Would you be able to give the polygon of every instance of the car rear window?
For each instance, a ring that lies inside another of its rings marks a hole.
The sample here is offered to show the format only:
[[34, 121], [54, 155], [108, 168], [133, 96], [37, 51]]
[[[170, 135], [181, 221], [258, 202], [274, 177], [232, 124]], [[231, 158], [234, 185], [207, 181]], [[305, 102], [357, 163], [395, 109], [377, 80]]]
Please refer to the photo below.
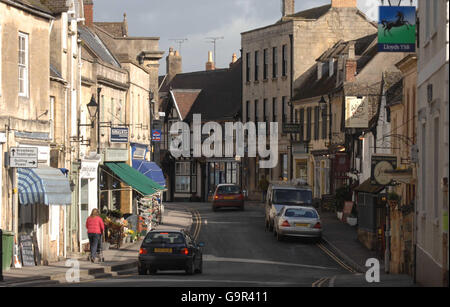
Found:
[[287, 217], [291, 217], [310, 218], [316, 218], [318, 217], [317, 213], [313, 210], [303, 209], [287, 209], [284, 214]]
[[217, 193], [220, 194], [240, 194], [240, 187], [238, 186], [219, 186], [217, 190]]
[[179, 233], [163, 232], [159, 233], [155, 233], [151, 232], [153, 233], [148, 233], [143, 243], [146, 244], [181, 244], [185, 243], [185, 241], [183, 235]]
[[290, 203], [295, 204], [311, 204], [312, 202], [312, 192], [308, 190], [302, 190], [280, 189], [275, 189], [274, 192], [273, 202], [276, 204]]

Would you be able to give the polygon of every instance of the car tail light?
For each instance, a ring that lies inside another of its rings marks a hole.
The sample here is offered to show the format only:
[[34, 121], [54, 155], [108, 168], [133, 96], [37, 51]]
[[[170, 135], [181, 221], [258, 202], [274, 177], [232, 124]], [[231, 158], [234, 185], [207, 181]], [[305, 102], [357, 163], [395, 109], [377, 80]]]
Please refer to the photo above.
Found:
[[321, 229], [322, 228], [320, 222], [317, 222], [314, 227], [314, 228], [319, 229]]
[[237, 197], [238, 200], [244, 200], [244, 195], [243, 194], [239, 194]]
[[143, 255], [147, 254], [147, 250], [143, 248], [140, 248], [139, 254]]
[[281, 226], [286, 227], [290, 227], [290, 225], [288, 221], [286, 219], [281, 225]]
[[187, 255], [189, 254], [189, 250], [187, 248], [183, 248], [181, 251], [182, 254]]
[[221, 196], [219, 195], [215, 195], [214, 199], [216, 200], [220, 199]]

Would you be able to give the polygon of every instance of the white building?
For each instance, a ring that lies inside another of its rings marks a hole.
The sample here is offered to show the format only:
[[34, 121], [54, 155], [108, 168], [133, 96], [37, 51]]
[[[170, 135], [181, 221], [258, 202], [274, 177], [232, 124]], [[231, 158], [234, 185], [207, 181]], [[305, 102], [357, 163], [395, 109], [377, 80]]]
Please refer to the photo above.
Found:
[[449, 98], [448, 94], [449, 88], [448, 68], [449, 52], [448, 38], [449, 34], [449, 0], [420, 0], [418, 4], [420, 21], [418, 51], [418, 111], [417, 115], [419, 158], [416, 215], [417, 234], [416, 241], [416, 279], [419, 284], [430, 286], [440, 286], [445, 285], [445, 277], [448, 285], [448, 244], [446, 239], [448, 232], [448, 209], [447, 184], [449, 169], [449, 159], [448, 155], [449, 147]]

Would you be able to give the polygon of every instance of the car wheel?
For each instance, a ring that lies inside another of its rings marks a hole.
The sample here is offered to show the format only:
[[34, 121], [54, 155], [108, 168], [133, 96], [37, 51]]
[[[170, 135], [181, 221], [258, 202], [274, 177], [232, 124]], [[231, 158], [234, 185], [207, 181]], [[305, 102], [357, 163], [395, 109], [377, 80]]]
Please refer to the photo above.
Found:
[[155, 275], [157, 273], [157, 269], [154, 269], [150, 268], [149, 271], [150, 276], [151, 275]]
[[147, 275], [147, 271], [148, 271], [145, 267], [143, 268], [139, 267], [138, 270], [138, 274], [141, 275]]
[[202, 274], [203, 272], [203, 262], [201, 258], [199, 266], [195, 272], [196, 273]]
[[283, 241], [284, 236], [282, 235], [278, 232], [276, 234], [277, 241]]
[[194, 268], [195, 265], [194, 260], [191, 260], [191, 263], [186, 267], [186, 271], [185, 269], [187, 275], [193, 275], [195, 273]]
[[269, 231], [274, 231], [274, 226], [269, 220]]

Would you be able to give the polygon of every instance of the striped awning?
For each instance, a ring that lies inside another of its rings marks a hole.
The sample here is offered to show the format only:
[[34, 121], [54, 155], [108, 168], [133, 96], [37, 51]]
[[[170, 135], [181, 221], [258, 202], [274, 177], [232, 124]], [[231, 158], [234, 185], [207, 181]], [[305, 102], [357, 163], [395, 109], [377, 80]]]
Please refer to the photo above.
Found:
[[46, 166], [41, 166], [38, 168], [17, 168], [19, 197], [19, 202], [23, 205], [41, 204], [50, 205], [71, 205], [71, 191], [69, 181], [63, 174], [60, 169], [53, 168]]

